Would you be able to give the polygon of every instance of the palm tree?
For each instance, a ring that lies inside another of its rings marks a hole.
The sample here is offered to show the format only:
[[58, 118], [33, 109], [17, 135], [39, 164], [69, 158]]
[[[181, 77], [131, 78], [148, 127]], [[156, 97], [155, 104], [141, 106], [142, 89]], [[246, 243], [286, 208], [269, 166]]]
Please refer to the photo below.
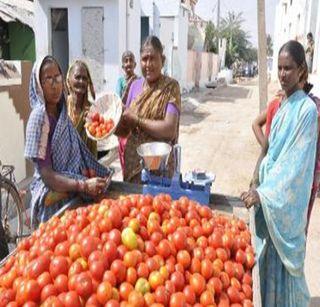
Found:
[[245, 21], [242, 16], [242, 12], [241, 12], [237, 14], [235, 12], [231, 11], [230, 13], [229, 11], [227, 17], [223, 18], [221, 21], [221, 36], [226, 38], [228, 41], [228, 48], [230, 52], [233, 48], [233, 42], [234, 38], [241, 30], [242, 23]]
[[205, 29], [205, 37], [204, 46], [204, 50], [208, 52], [212, 52], [216, 53], [217, 52], [216, 43], [218, 35], [218, 31], [214, 24], [213, 24], [210, 20]]
[[227, 39], [227, 44], [226, 65], [229, 66], [234, 62], [237, 57], [241, 59], [245, 59], [248, 48], [251, 48], [250, 42], [248, 41], [249, 37], [248, 33], [241, 28], [244, 21], [245, 21], [242, 15], [242, 12], [236, 14], [234, 11], [230, 11], [227, 16], [221, 20], [221, 28], [220, 36]]

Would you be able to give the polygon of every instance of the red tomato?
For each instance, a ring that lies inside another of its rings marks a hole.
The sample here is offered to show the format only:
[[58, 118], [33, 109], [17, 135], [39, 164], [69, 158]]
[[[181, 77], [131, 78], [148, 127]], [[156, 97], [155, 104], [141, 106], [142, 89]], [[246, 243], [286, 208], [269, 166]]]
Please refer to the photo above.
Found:
[[[113, 262], [117, 257], [117, 247], [116, 243], [112, 240], [110, 239], [110, 241], [107, 241], [103, 247], [103, 254], [106, 256], [109, 263]], [[109, 236], [110, 237], [110, 233]]]
[[52, 283], [52, 279], [49, 273], [50, 272], [43, 272], [37, 279], [37, 281], [39, 285], [40, 289], [41, 289], [48, 284]]
[[117, 280], [115, 274], [111, 271], [109, 270], [105, 272], [103, 276], [103, 281], [106, 281], [110, 283], [112, 287], [115, 287], [117, 282]]
[[192, 258], [190, 270], [191, 273], [200, 273], [201, 271], [201, 261], [197, 258]]
[[38, 305], [38, 304], [32, 301], [26, 301], [28, 302], [24, 303], [22, 307], [37, 307]]
[[41, 305], [41, 307], [66, 307], [61, 301], [60, 299], [54, 296], [51, 296], [45, 300]]
[[185, 280], [184, 275], [180, 272], [173, 272], [170, 279], [175, 287], [176, 291], [180, 291], [183, 290], [185, 284]]
[[53, 258], [50, 264], [50, 268], [49, 269], [52, 279], [55, 279], [58, 275], [63, 274], [67, 275], [68, 273], [68, 268], [69, 266], [67, 258], [63, 256], [55, 256], [57, 257]]
[[110, 269], [114, 274], [116, 278], [119, 283], [123, 282], [126, 278], [126, 268], [122, 261], [118, 259], [117, 259], [112, 262]]
[[231, 261], [226, 261], [224, 264], [224, 270], [229, 276], [231, 278], [235, 276], [235, 270], [234, 263]]
[[211, 278], [213, 273], [213, 266], [210, 260], [209, 259], [205, 259], [201, 261], [201, 275], [207, 280]]
[[180, 250], [177, 254], [177, 262], [181, 264], [185, 270], [186, 269], [189, 268], [189, 267], [191, 263], [191, 257], [188, 251], [184, 250]]
[[99, 229], [101, 233], [108, 232], [112, 229], [112, 224], [111, 220], [107, 217], [106, 217], [102, 219], [98, 225]]
[[163, 233], [158, 232], [154, 232], [150, 237], [151, 242], [155, 245], [158, 245], [164, 237], [162, 234]]
[[[7, 306], [8, 303], [15, 300], [15, 294], [13, 290], [11, 289], [7, 289], [0, 292], [0, 306], [3, 307]], [[18, 297], [19, 301], [23, 301], [24, 299], [23, 297], [19, 297], [19, 293], [18, 291], [17, 293], [17, 299]], [[22, 294], [22, 293], [20, 294], [21, 296]]]
[[227, 289], [227, 293], [231, 303], [240, 303], [241, 299], [240, 298], [240, 294], [237, 288], [236, 288], [232, 286], [231, 286]]
[[148, 255], [148, 256], [152, 257], [153, 256], [157, 253], [155, 246], [155, 244], [151, 241], [146, 241], [145, 244], [145, 250]]
[[181, 250], [186, 249], [187, 245], [187, 237], [184, 231], [180, 230], [178, 230], [173, 233], [173, 242], [177, 250]]
[[246, 255], [244, 251], [240, 249], [238, 250], [237, 251], [235, 257], [236, 262], [243, 264], [246, 262]]
[[136, 281], [138, 277], [136, 269], [132, 267], [130, 267], [127, 269], [126, 280], [126, 281], [132, 284], [133, 285], [135, 285]]
[[249, 252], [247, 252], [246, 255], [246, 266], [248, 269], [252, 269], [253, 265], [254, 267], [255, 262], [255, 258], [253, 253]]
[[215, 303], [214, 292], [210, 290], [206, 290], [201, 294], [200, 299], [200, 303], [204, 306], [214, 305]]
[[168, 240], [164, 239], [165, 240], [161, 240], [159, 244], [157, 249], [159, 254], [164, 258], [168, 258], [170, 256], [171, 252], [170, 245]]
[[155, 291], [154, 296], [156, 302], [165, 305], [163, 306], [167, 306], [169, 302], [170, 297], [170, 293], [169, 292], [165, 287], [166, 286], [160, 285], [162, 286], [157, 287]]
[[120, 307], [120, 305], [118, 301], [114, 299], [110, 300], [105, 304], [105, 307]]
[[230, 283], [230, 279], [229, 275], [225, 272], [221, 272], [219, 276], [220, 279], [223, 285], [223, 289], [227, 289], [229, 287]]
[[209, 239], [209, 242], [210, 246], [211, 246], [216, 249], [223, 246], [223, 244], [221, 234], [217, 233], [218, 232], [213, 232]]
[[187, 305], [186, 299], [185, 295], [181, 292], [177, 292], [172, 295], [171, 294], [170, 301], [170, 307], [186, 307]]
[[117, 252], [118, 256], [122, 261], [124, 257], [124, 255], [128, 252], [128, 248], [124, 245], [120, 244], [122, 245], [119, 245], [117, 248]]
[[242, 287], [243, 293], [244, 293], [246, 298], [251, 300], [252, 298], [253, 292], [251, 286], [247, 284], [243, 284]]
[[228, 260], [228, 255], [225, 249], [223, 248], [217, 248], [216, 250], [217, 258], [218, 258], [224, 262]]
[[82, 306], [80, 298], [76, 291], [70, 291], [66, 293], [64, 301], [64, 306], [67, 307], [80, 307]]
[[247, 272], [246, 272], [243, 277], [242, 279], [242, 283], [244, 284], [248, 284], [248, 285], [252, 286], [252, 279], [251, 275]]
[[244, 273], [244, 269], [242, 264], [238, 263], [234, 263], [235, 275], [236, 278], [241, 281], [243, 277]]
[[154, 258], [148, 258], [146, 261], [147, 267], [148, 265], [149, 272], [151, 272], [159, 269], [160, 265]]
[[43, 273], [43, 272], [48, 271], [50, 263], [50, 257], [43, 255], [41, 255], [36, 259], [31, 262], [27, 267], [28, 277], [32, 279], [35, 279]]
[[92, 294], [86, 302], [86, 306], [85, 304], [86, 307], [93, 306], [91, 307], [96, 306], [101, 306], [100, 302], [98, 301], [97, 296], [96, 294]]
[[91, 118], [93, 122], [99, 122], [100, 116], [98, 112], [96, 112], [92, 114]]
[[122, 215], [121, 211], [118, 206], [113, 205], [109, 210], [107, 215], [111, 222], [112, 222], [113, 228], [120, 229], [122, 224]]
[[88, 258], [92, 252], [98, 249], [98, 245], [102, 242], [97, 237], [87, 236], [80, 242], [81, 249], [81, 253], [83, 257]]
[[130, 292], [128, 299], [129, 306], [135, 307], [139, 307], [144, 306], [145, 302], [143, 295], [139, 292], [135, 290], [134, 290]]
[[112, 297], [112, 287], [110, 283], [106, 281], [105, 281], [100, 284], [99, 285], [97, 291], [97, 297], [98, 301], [102, 304], [106, 304]]
[[69, 277], [80, 273], [84, 271], [84, 269], [82, 265], [79, 261], [76, 261], [72, 263], [68, 271], [68, 275]]
[[67, 275], [61, 274], [57, 276], [54, 282], [54, 285], [56, 289], [57, 289], [59, 293], [67, 292], [68, 290], [68, 279]]
[[75, 289], [78, 295], [82, 297], [87, 298], [92, 294], [93, 290], [92, 279], [89, 273], [87, 272], [83, 272], [79, 274], [76, 279]]
[[195, 273], [191, 275], [190, 280], [190, 284], [196, 294], [196, 295], [200, 296], [203, 291], [205, 290], [206, 282], [203, 276], [198, 273]]
[[184, 288], [183, 292], [186, 298], [186, 302], [191, 305], [194, 305], [196, 301], [196, 296], [195, 292], [191, 286], [189, 285], [188, 285]]
[[134, 289], [133, 285], [127, 282], [122, 282], [119, 288], [120, 299], [121, 298], [123, 300], [127, 301], [129, 297], [130, 292], [134, 290]]
[[41, 291], [39, 285], [37, 281], [33, 280], [30, 280], [26, 281], [25, 289], [25, 293], [26, 301], [32, 301], [36, 302], [40, 300]]
[[252, 302], [253, 301], [247, 300], [249, 299], [244, 299], [242, 303], [243, 303], [243, 307], [253, 307], [254, 306]]
[[209, 247], [205, 248], [205, 258], [209, 259], [210, 261], [214, 261], [216, 258], [216, 250], [211, 246], [207, 246]]
[[58, 291], [57, 290], [53, 284], [49, 284], [45, 286], [44, 286], [42, 290], [41, 291], [41, 301], [43, 302], [48, 298], [51, 296], [56, 296], [58, 295]]
[[116, 245], [119, 245], [121, 242], [121, 232], [117, 229], [112, 229], [109, 233], [109, 240], [113, 241]]
[[220, 279], [216, 277], [212, 277], [208, 282], [207, 286], [208, 285], [213, 286], [215, 294], [220, 295], [223, 289], [223, 285]]
[[146, 263], [139, 263], [137, 269], [138, 278], [139, 277], [141, 277], [148, 278], [149, 274], [149, 269]]
[[90, 266], [89, 267], [92, 277], [98, 281], [102, 281], [103, 276], [105, 268], [103, 261], [100, 260], [92, 262]]

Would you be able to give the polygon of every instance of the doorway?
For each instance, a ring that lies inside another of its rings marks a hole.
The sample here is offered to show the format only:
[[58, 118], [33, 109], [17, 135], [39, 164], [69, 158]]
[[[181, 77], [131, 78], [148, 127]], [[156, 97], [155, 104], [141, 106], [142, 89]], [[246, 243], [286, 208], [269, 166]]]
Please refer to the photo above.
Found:
[[149, 17], [146, 16], [142, 16], [141, 19], [141, 47], [142, 45], [145, 40], [149, 35]]
[[90, 69], [92, 80], [95, 87], [97, 94], [103, 90], [104, 84], [106, 81], [104, 75], [104, 19], [104, 7], [83, 7], [82, 10], [82, 51], [84, 59], [88, 65]]
[[66, 74], [68, 68], [69, 62], [69, 50], [68, 27], [68, 8], [51, 8], [51, 27], [52, 31], [51, 35], [52, 39], [52, 54], [57, 60], [60, 64], [64, 74]]

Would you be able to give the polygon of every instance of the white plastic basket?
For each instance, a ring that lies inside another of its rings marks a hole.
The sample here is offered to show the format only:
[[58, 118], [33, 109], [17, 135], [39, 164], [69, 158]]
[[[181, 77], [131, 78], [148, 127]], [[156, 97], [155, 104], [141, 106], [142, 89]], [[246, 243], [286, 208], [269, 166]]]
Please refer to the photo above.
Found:
[[97, 112], [103, 116], [105, 120], [112, 119], [114, 123], [114, 127], [109, 131], [109, 133], [100, 138], [95, 137], [91, 135], [87, 128], [86, 129], [87, 136], [91, 139], [97, 141], [105, 140], [109, 137], [114, 133], [119, 122], [122, 114], [122, 102], [119, 96], [113, 92], [109, 92], [104, 94], [99, 98], [96, 101], [90, 108], [86, 120], [87, 124], [92, 122], [90, 114]]

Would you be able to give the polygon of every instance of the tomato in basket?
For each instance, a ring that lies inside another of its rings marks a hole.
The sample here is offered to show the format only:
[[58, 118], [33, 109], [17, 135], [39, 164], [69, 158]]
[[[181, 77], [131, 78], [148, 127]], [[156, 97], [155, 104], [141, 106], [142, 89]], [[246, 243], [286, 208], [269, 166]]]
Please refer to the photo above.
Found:
[[95, 112], [90, 116], [91, 122], [92, 123], [87, 122], [85, 127], [92, 136], [97, 138], [101, 138], [109, 134], [112, 129], [113, 129], [114, 125], [114, 121], [111, 119], [105, 119], [102, 115], [97, 112]]

